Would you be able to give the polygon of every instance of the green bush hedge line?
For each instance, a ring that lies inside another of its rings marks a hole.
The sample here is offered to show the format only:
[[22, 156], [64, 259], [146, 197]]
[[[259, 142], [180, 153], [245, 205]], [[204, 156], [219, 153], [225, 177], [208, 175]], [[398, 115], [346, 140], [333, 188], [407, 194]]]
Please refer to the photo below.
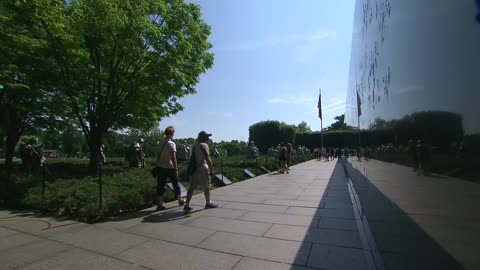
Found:
[[[65, 215], [82, 221], [93, 222], [103, 218], [117, 215], [125, 212], [136, 211], [152, 205], [155, 195], [156, 181], [150, 174], [154, 164], [153, 160], [148, 160], [146, 168], [128, 168], [126, 162], [119, 158], [108, 160], [104, 168], [102, 209], [99, 209], [99, 192], [98, 177], [88, 176], [88, 160], [53, 160], [49, 162], [49, 169], [54, 176], [62, 176], [61, 178], [49, 179], [46, 184], [45, 196], [42, 200], [41, 176], [32, 177], [22, 174], [19, 167], [14, 177], [14, 182], [10, 184], [7, 192], [2, 192], [0, 202], [4, 207], [26, 209], [33, 209], [58, 215]], [[257, 160], [246, 160], [241, 156], [232, 156], [224, 160], [223, 169], [224, 175], [233, 182], [244, 181], [243, 169], [247, 169], [258, 175], [265, 173], [258, 166], [263, 166], [272, 171], [278, 169], [278, 163], [273, 157], [262, 157]], [[293, 158], [292, 163], [296, 164], [311, 159], [311, 156], [298, 156]], [[217, 173], [221, 173], [220, 159], [213, 159], [214, 166]], [[186, 170], [186, 162], [179, 164], [181, 177]], [[166, 197], [173, 199], [173, 194], [167, 190]], [[182, 182], [187, 189], [189, 185], [188, 182]], [[72, 177], [66, 177], [72, 171]]]
[[[357, 148], [359, 145], [364, 146], [375, 146], [385, 144], [406, 145], [409, 140], [422, 140], [434, 146], [444, 148], [448, 148], [451, 143], [462, 141], [464, 134], [462, 120], [461, 116], [455, 113], [440, 111], [427, 111], [423, 112], [419, 112], [408, 115], [398, 120], [386, 121], [377, 118], [377, 122], [382, 124], [367, 130], [348, 130], [328, 131], [324, 132], [323, 137], [324, 146], [333, 147], [340, 147]], [[295, 145], [303, 145], [311, 148], [320, 147], [321, 143], [321, 132], [311, 132], [309, 133], [297, 133], [295, 137]]]

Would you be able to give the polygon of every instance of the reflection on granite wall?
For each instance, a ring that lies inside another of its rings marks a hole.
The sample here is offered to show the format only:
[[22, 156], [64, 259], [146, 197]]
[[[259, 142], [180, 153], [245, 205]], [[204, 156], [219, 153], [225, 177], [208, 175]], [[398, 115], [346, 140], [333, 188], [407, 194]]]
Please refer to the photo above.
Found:
[[[389, 0], [356, 0], [347, 101], [346, 120], [349, 125], [365, 129], [370, 127], [377, 118], [388, 120], [399, 119], [410, 113], [430, 110], [454, 112], [463, 116], [463, 126], [466, 134], [479, 133], [480, 129], [480, 92], [480, 25], [477, 19], [478, 11], [475, 0], [403, 0], [399, 1]], [[357, 117], [357, 91], [362, 102], [361, 109], [360, 124]]]

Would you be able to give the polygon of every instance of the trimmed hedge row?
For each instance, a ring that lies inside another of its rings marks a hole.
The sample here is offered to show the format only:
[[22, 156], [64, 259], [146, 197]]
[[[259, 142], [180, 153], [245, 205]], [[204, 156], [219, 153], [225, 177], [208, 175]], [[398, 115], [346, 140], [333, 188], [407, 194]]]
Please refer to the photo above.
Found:
[[[426, 111], [424, 112], [419, 112], [408, 115], [398, 120], [393, 120], [385, 123], [385, 127], [381, 129], [361, 130], [351, 130], [329, 131], [324, 132], [323, 137], [324, 146], [331, 147], [340, 147], [357, 148], [359, 145], [364, 146], [374, 146], [384, 144], [406, 145], [409, 140], [422, 140], [434, 146], [444, 148], [448, 148], [452, 142], [460, 142], [464, 136], [462, 117], [458, 114], [450, 112], [438, 111]], [[297, 133], [295, 139], [295, 145], [303, 145], [312, 148], [320, 147], [321, 143], [321, 132], [313, 132], [311, 133]]]

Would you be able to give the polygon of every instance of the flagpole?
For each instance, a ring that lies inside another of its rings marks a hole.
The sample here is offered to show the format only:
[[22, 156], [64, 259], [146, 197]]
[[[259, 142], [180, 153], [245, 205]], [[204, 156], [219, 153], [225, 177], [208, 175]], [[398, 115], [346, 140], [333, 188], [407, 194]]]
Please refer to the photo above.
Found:
[[361, 136], [360, 121], [360, 117], [358, 113], [357, 112], [358, 118], [357, 116], [358, 120], [358, 126], [359, 142], [359, 150], [361, 147]]
[[321, 148], [323, 148], [323, 121], [321, 118]]
[[358, 127], [359, 144], [358, 146], [360, 152], [361, 144], [361, 131], [360, 124], [361, 106], [361, 101], [358, 92], [357, 93], [357, 115]]
[[318, 96], [320, 97], [319, 100], [319, 114], [321, 121], [321, 147], [323, 150], [323, 116], [321, 110], [322, 110], [321, 101], [321, 88], [319, 88], [320, 95]]

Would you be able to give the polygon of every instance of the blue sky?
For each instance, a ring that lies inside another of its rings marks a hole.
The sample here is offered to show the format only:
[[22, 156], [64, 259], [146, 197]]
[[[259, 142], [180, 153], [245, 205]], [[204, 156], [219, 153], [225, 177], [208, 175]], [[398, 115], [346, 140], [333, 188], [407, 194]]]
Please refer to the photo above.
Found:
[[186, 108], [174, 116], [161, 120], [160, 125], [161, 130], [168, 125], [176, 126], [176, 138], [195, 137], [201, 129], [214, 134], [212, 140], [248, 140], [248, 129], [250, 125], [263, 120], [277, 120], [292, 124], [298, 124], [305, 120], [313, 130], [320, 130], [320, 121], [316, 107], [318, 99], [318, 89], [322, 87], [323, 127], [327, 126], [333, 122], [333, 117], [344, 113], [348, 78], [354, 7], [354, 0], [303, 0], [299, 1], [269, 0], [194, 0], [202, 9], [202, 17], [211, 27], [210, 40], [215, 59], [213, 68], [203, 74], [197, 88], [197, 94], [185, 97], [179, 101]]

